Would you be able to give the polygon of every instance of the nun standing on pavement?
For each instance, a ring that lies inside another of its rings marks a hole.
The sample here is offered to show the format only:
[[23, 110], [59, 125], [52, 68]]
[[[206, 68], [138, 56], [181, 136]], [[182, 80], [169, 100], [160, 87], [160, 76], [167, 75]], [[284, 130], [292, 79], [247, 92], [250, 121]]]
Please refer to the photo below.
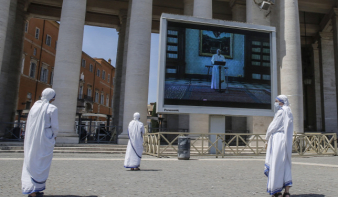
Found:
[[[277, 197], [290, 197], [289, 189], [292, 185], [291, 166], [292, 143], [293, 141], [293, 116], [289, 104], [288, 98], [284, 95], [279, 95], [275, 101], [275, 106], [276, 110], [275, 115], [273, 120], [270, 124], [268, 128], [266, 136], [267, 146], [266, 156], [265, 163], [265, 169], [264, 174], [268, 177], [267, 188], [267, 192], [271, 195]], [[283, 196], [281, 192], [285, 187], [285, 191]]]
[[46, 88], [42, 93], [41, 100], [36, 101], [30, 111], [27, 118], [24, 145], [24, 160], [22, 172], [22, 193], [26, 194], [30, 197], [43, 196], [43, 190], [45, 190], [45, 185], [48, 177], [53, 155], [53, 151], [57, 134], [59, 128], [58, 123], [58, 108], [50, 103], [55, 100], [56, 95], [54, 90], [50, 88]]
[[140, 119], [140, 115], [138, 112], [134, 113], [134, 120], [133, 120], [129, 123], [128, 130], [129, 141], [128, 142], [125, 158], [124, 165], [125, 168], [129, 168], [132, 170], [140, 170], [139, 166], [141, 161], [143, 150], [143, 136], [145, 131], [144, 128], [143, 123], [139, 121]]

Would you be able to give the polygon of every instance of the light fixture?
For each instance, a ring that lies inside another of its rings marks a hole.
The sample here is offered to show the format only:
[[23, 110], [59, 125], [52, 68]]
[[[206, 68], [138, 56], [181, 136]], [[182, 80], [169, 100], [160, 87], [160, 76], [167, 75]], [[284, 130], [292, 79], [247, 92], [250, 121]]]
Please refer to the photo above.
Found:
[[259, 6], [260, 9], [267, 10], [269, 9], [271, 5], [275, 4], [275, 0], [264, 0], [259, 3], [254, 0], [254, 3]]
[[267, 10], [270, 8], [271, 4], [270, 2], [264, 1], [263, 1], [260, 6], [260, 9]]

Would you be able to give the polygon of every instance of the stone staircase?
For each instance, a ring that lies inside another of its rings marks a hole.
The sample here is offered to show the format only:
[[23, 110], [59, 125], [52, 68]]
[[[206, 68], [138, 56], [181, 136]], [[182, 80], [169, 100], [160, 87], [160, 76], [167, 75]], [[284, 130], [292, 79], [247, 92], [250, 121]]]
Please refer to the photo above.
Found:
[[[54, 149], [54, 153], [71, 153], [82, 154], [80, 153], [87, 154], [125, 154], [127, 145], [107, 144], [56, 144], [55, 148]], [[24, 142], [0, 142], [0, 154], [3, 153], [22, 153], [24, 152], [23, 143]], [[169, 147], [165, 150], [165, 154], [174, 155], [178, 154], [177, 153], [173, 148]], [[252, 152], [249, 148], [245, 148], [242, 152], [242, 154], [252, 154]], [[196, 155], [199, 153], [193, 148], [191, 148], [191, 155]], [[226, 149], [225, 154], [232, 154], [231, 150], [227, 150]], [[196, 146], [197, 149], [201, 152], [202, 148], [201, 146]], [[161, 150], [163, 150], [166, 146], [167, 145], [161, 145]], [[235, 147], [230, 147], [235, 150], [237, 148]], [[174, 147], [177, 149], [177, 146]], [[204, 147], [205, 151], [206, 147]], [[239, 148], [240, 150], [243, 148]]]
[[[109, 154], [125, 154], [126, 149], [127, 145], [106, 144], [56, 144], [55, 148], [54, 149], [54, 153], [83, 153], [88, 154], [92, 153]], [[23, 153], [24, 151], [23, 143], [17, 142], [0, 142], [0, 153]]]

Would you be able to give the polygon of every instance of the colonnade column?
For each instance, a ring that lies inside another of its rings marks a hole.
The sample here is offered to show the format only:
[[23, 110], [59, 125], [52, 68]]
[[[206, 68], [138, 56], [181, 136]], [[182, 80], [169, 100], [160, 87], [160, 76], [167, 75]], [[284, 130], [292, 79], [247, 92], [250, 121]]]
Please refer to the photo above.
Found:
[[1, 68], [3, 57], [4, 50], [6, 37], [8, 20], [9, 17], [10, 3], [12, 1], [8, 0], [0, 0], [0, 75], [1, 73]]
[[[189, 132], [194, 133], [208, 133], [209, 131], [209, 115], [207, 114], [189, 114]], [[212, 19], [212, 0], [194, 0], [193, 5], [193, 16], [198, 17]], [[185, 6], [185, 10], [187, 8], [188, 10], [187, 6]]]
[[318, 43], [312, 45], [313, 49], [313, 53], [314, 71], [314, 76], [315, 92], [315, 96], [316, 116], [316, 130], [318, 131], [322, 131], [323, 129], [322, 125], [323, 121], [322, 112], [322, 97], [321, 78], [321, 72], [322, 72], [320, 68], [320, 59], [319, 54]]
[[268, 15], [268, 11], [260, 9], [256, 2], [252, 0], [246, 0], [246, 22], [260, 25], [270, 25], [270, 15]]
[[[336, 88], [336, 92], [338, 92], [338, 8], [333, 8], [333, 14], [334, 12], [332, 19], [333, 37], [334, 45], [334, 49], [335, 67], [335, 72]], [[336, 105], [338, 102], [338, 97], [336, 97]], [[338, 131], [335, 132], [338, 134]]]
[[147, 122], [147, 110], [148, 92], [149, 76], [150, 54], [151, 35], [152, 15], [152, 0], [129, 0], [130, 8], [130, 18], [128, 36], [128, 45], [129, 45], [126, 60], [126, 72], [124, 101], [123, 124], [123, 132], [119, 137], [119, 144], [126, 144], [128, 139], [127, 131], [129, 122], [133, 119], [133, 115], [135, 112], [139, 112], [141, 116], [141, 120], [146, 126]]
[[193, 16], [198, 17], [212, 19], [212, 0], [194, 0], [194, 4], [193, 5], [194, 7], [193, 12]]
[[281, 0], [280, 3], [280, 39], [279, 37], [280, 51], [279, 53], [281, 60], [280, 76], [281, 80], [280, 82], [281, 86], [281, 93], [287, 96], [291, 104], [291, 109], [293, 114], [294, 122], [294, 130], [298, 133], [304, 133], [304, 121], [303, 98], [303, 86], [301, 56], [301, 49], [300, 30], [299, 17], [298, 0]]
[[336, 89], [336, 76], [334, 55], [333, 36], [332, 32], [321, 32], [320, 35], [321, 39], [320, 40], [321, 45], [320, 48], [320, 53], [322, 62], [323, 94], [324, 111], [325, 131], [328, 132], [337, 132], [337, 103], [336, 96], [337, 98]]
[[232, 12], [232, 20], [235, 21], [242, 22], [246, 22], [246, 1], [244, 0], [232, 0], [229, 2]]
[[[10, 7], [8, 13], [8, 21], [1, 19], [3, 23], [7, 23], [7, 28], [2, 30], [2, 36], [1, 41], [5, 42], [4, 47], [2, 59], [1, 65], [0, 82], [0, 122], [14, 122], [16, 108], [17, 106], [18, 95], [20, 76], [21, 72], [23, 43], [24, 35], [24, 28], [26, 16], [26, 12], [24, 10], [26, 0], [10, 0]], [[4, 132], [3, 123], [0, 128], [0, 133], [3, 134]], [[4, 24], [0, 24], [1, 27]], [[8, 6], [3, 4], [1, 5]]]
[[194, 0], [184, 0], [184, 15], [192, 16], [194, 11]]
[[86, 0], [63, 0], [60, 25], [59, 31], [58, 44], [55, 61], [53, 87], [56, 92], [56, 97], [55, 104], [58, 108], [59, 114], [59, 132], [57, 140], [57, 143], [78, 143], [78, 138], [75, 132], [75, 121], [77, 101], [78, 90], [80, 70], [82, 50], [83, 35], [86, 11]]
[[122, 73], [124, 62], [125, 50], [124, 52], [125, 44], [127, 16], [127, 10], [120, 10], [119, 16], [120, 18], [120, 26], [119, 31], [118, 46], [117, 53], [116, 66], [116, 70], [114, 79], [114, 83], [113, 110], [114, 120], [113, 122], [114, 126], [121, 126], [121, 122], [123, 121], [123, 114], [121, 117], [120, 113], [124, 114], [123, 113], [123, 102], [121, 106], [121, 103], [124, 99], [124, 95], [121, 95], [125, 92], [120, 90], [123, 88], [121, 87], [125, 88], [121, 85], [122, 83]]

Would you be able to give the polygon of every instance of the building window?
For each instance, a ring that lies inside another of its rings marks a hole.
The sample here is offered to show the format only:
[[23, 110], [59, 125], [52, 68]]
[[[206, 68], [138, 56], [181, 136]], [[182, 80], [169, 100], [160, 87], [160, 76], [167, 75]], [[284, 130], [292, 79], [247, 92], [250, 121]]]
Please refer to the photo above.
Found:
[[98, 103], [99, 101], [99, 95], [98, 91], [95, 91], [95, 102]]
[[82, 84], [79, 88], [79, 99], [82, 99], [83, 97], [83, 88]]
[[30, 22], [26, 21], [25, 26], [25, 31], [27, 34], [28, 31], [29, 23]]
[[91, 63], [89, 68], [90, 72], [93, 72], [93, 65]]
[[97, 76], [100, 77], [100, 70], [98, 68], [97, 72]]
[[82, 59], [82, 65], [81, 63], [82, 67], [84, 67], [85, 69], [86, 65], [86, 60], [84, 59]]
[[21, 67], [22, 65], [21, 71], [22, 75], [24, 71], [25, 57], [25, 56], [24, 54], [22, 59], [22, 63]]
[[101, 93], [101, 97], [100, 104], [104, 105], [104, 95], [105, 94]]
[[40, 29], [38, 28], [36, 28], [35, 33], [35, 38], [38, 39], [39, 39], [39, 37]]
[[51, 46], [51, 40], [52, 40], [51, 36], [47, 34], [46, 37], [46, 45]]
[[102, 74], [102, 79], [105, 80], [105, 71], [103, 69]]
[[36, 64], [35, 62], [31, 62], [29, 75], [30, 77], [35, 78]]
[[110, 75], [109, 73], [107, 78], [108, 84], [110, 81]]
[[92, 91], [91, 87], [88, 87], [87, 91], [87, 95], [88, 97], [92, 97]]
[[46, 67], [42, 67], [41, 69], [41, 73], [40, 80], [42, 82], [47, 83], [48, 79], [48, 69]]
[[50, 85], [53, 85], [53, 77], [54, 71], [51, 72], [50, 81]]
[[106, 106], [109, 107], [109, 95], [107, 95], [106, 98]]
[[31, 101], [29, 101], [31, 100], [27, 101], [26, 100], [25, 109], [29, 110], [31, 106]]
[[36, 56], [37, 52], [37, 50], [38, 49], [34, 48], [33, 53], [34, 56]]

